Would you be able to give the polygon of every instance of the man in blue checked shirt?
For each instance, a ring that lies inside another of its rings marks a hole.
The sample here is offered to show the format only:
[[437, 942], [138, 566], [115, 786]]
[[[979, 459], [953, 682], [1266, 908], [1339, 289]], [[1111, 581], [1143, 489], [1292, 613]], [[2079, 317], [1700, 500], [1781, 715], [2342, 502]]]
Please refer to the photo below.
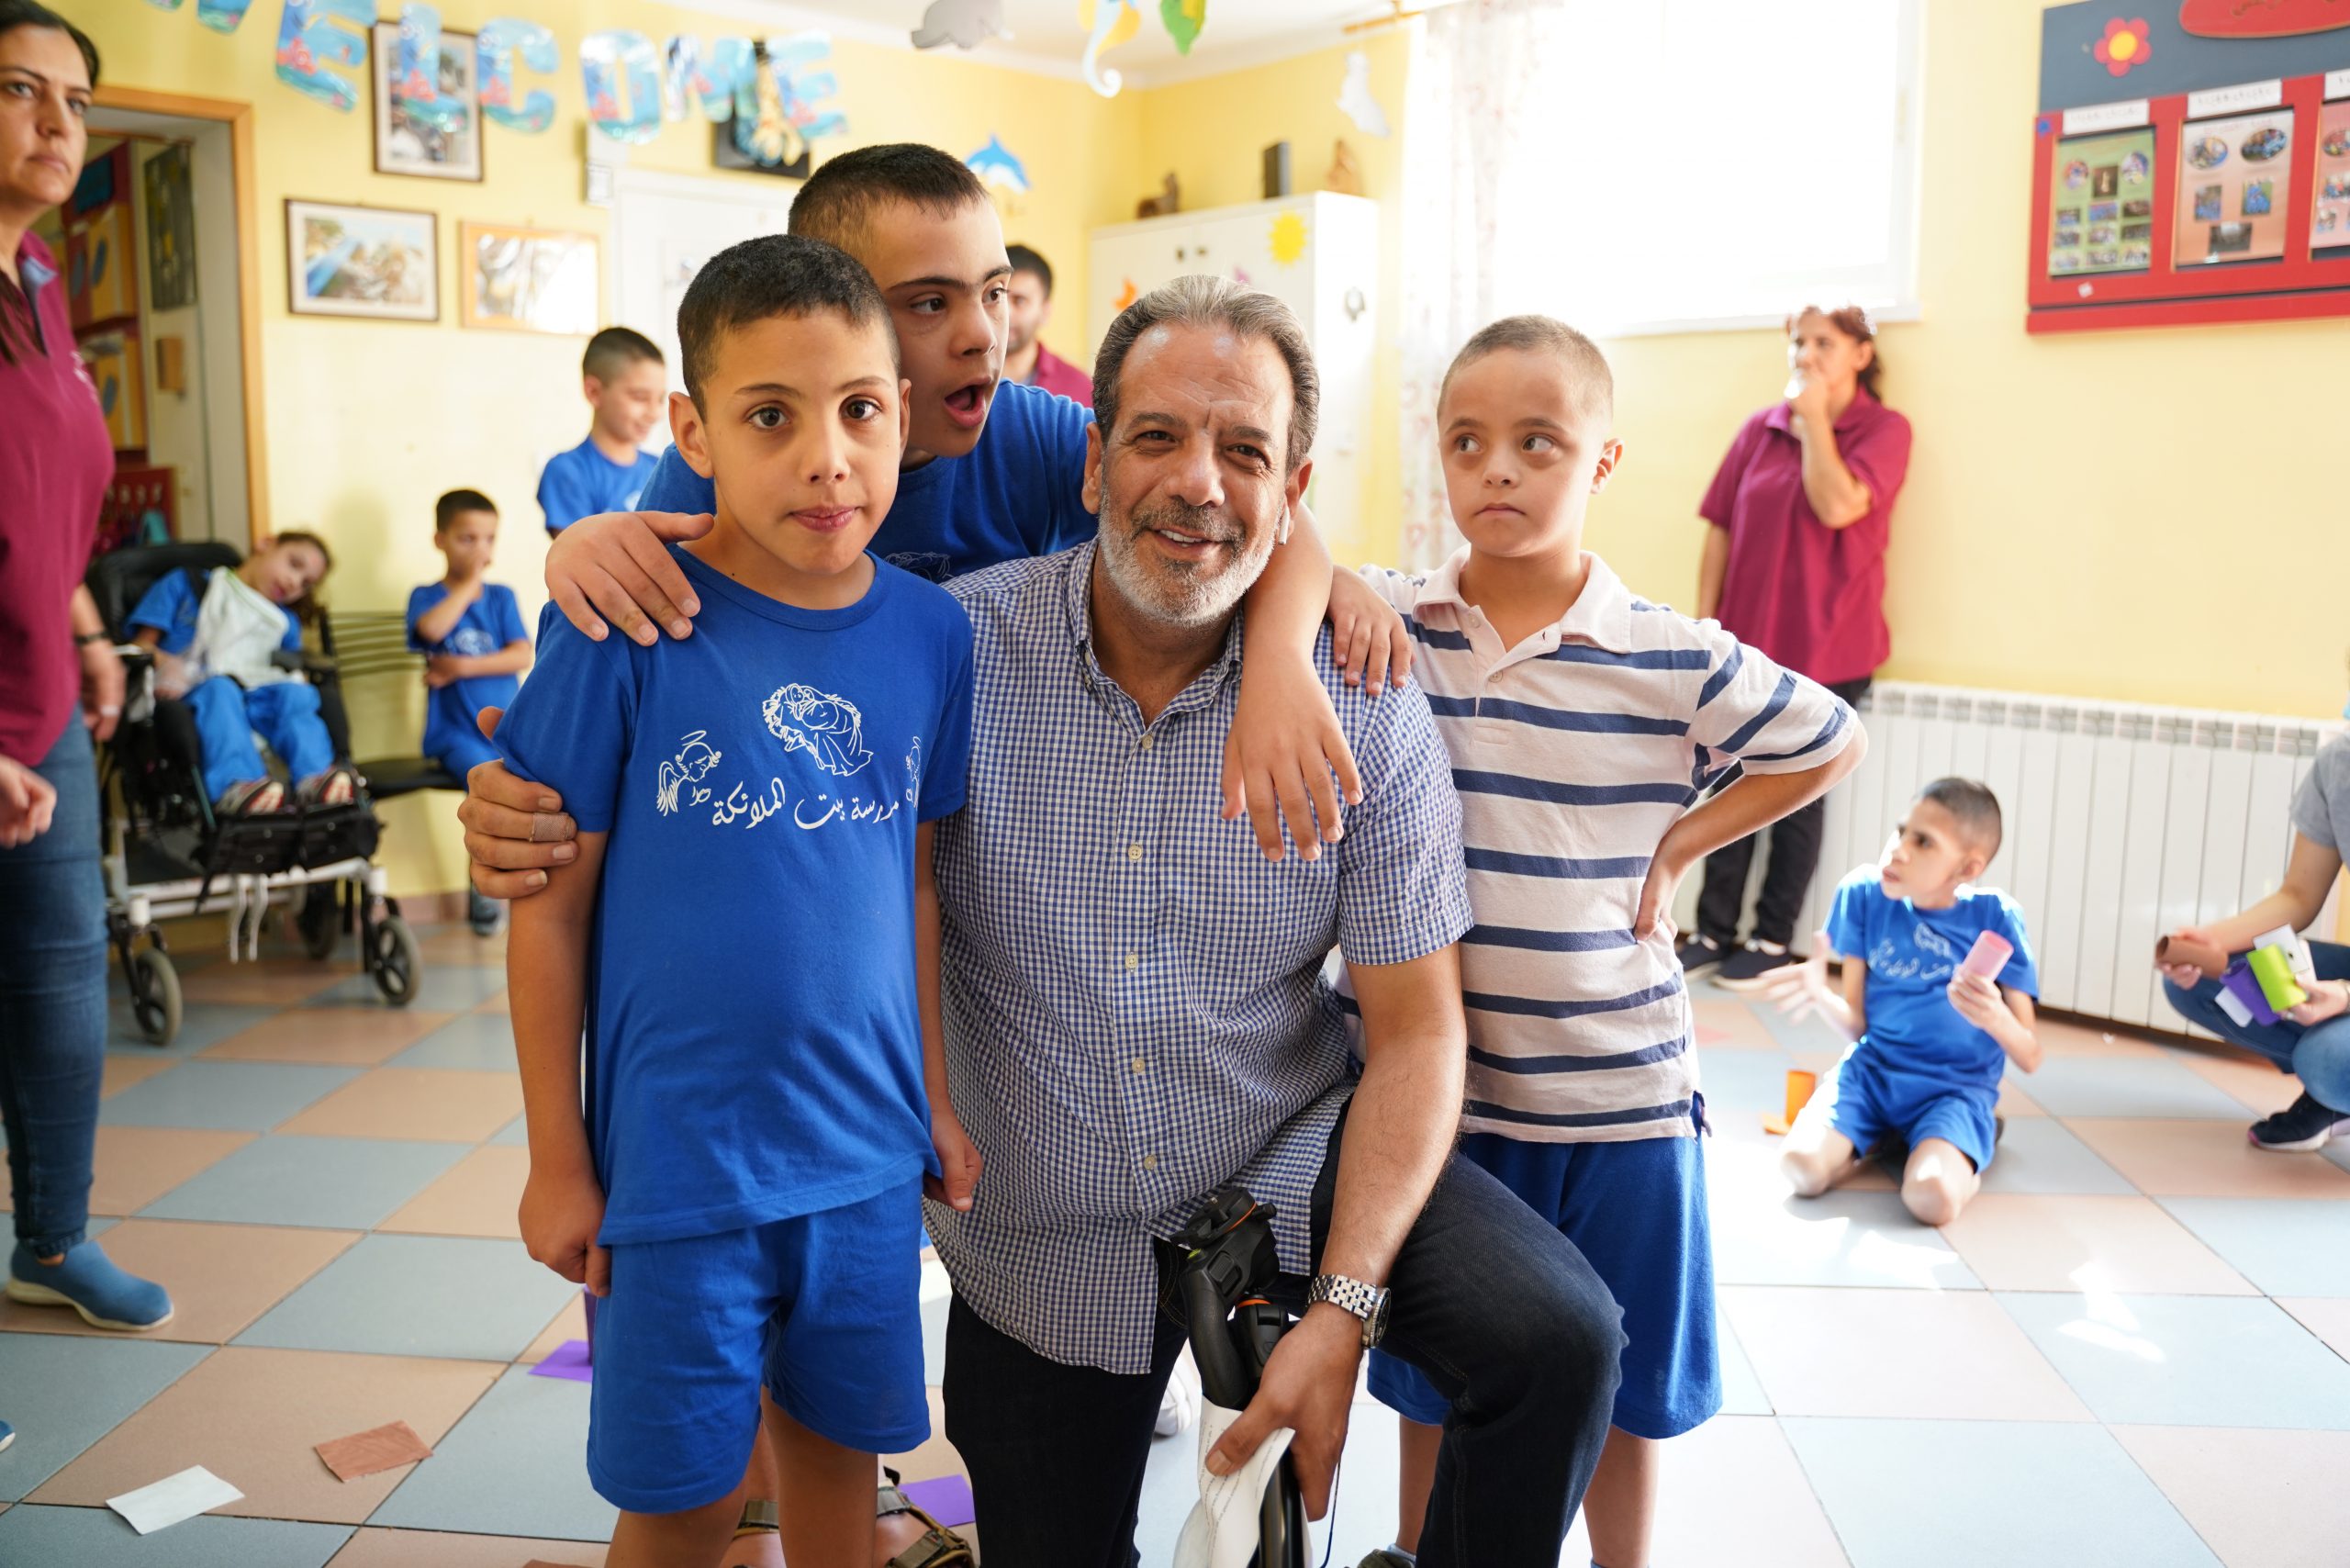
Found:
[[[955, 580], [974, 628], [977, 711], [966, 807], [937, 832], [947, 1054], [952, 1099], [986, 1162], [968, 1209], [931, 1204], [929, 1225], [956, 1284], [945, 1380], [948, 1434], [968, 1464], [988, 1551], [1024, 1568], [1101, 1568], [1135, 1562], [1134, 1529], [1154, 1417], [1185, 1330], [1160, 1301], [1177, 1260], [1169, 1240], [1208, 1193], [1233, 1181], [1279, 1209], [1280, 1303], [1304, 1316], [1272, 1357], [1258, 1396], [1209, 1460], [1235, 1469], [1269, 1433], [1288, 1427], [1310, 1514], [1326, 1512], [1363, 1352], [1374, 1341], [1426, 1372], [1453, 1405], [1420, 1560], [1430, 1567], [1552, 1562], [1604, 1443], [1623, 1341], [1614, 1302], [1573, 1246], [1486, 1173], [1452, 1155], [1467, 1055], [1455, 943], [1468, 925], [1457, 798], [1426, 700], [1411, 687], [1375, 699], [1346, 685], [1325, 644], [1317, 658], [1363, 778], [1336, 841], [1268, 861], [1245, 823], [1217, 821], [1221, 754], [1237, 695], [1242, 634], [1237, 608], [1306, 481], [1319, 387], [1301, 329], [1285, 306], [1222, 280], [1191, 277], [1155, 292], [1121, 315], [1101, 350], [1110, 396], [1090, 442], [1085, 502], [1102, 520], [1096, 543]], [[513, 836], [467, 835], [485, 892], [521, 896], [570, 824], [541, 811], [543, 790], [485, 768], [473, 786]], [[1355, 1067], [1321, 961], [1334, 945], [1347, 962], [1362, 1016], [1362, 1062]]]

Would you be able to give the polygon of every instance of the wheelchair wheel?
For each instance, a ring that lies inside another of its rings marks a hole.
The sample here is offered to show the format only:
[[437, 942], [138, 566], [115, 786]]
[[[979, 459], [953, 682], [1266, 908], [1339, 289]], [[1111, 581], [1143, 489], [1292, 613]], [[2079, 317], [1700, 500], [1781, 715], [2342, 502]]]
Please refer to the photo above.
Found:
[[398, 915], [392, 915], [375, 924], [371, 969], [376, 986], [387, 1002], [395, 1006], [406, 1006], [414, 999], [420, 968], [418, 946], [411, 931]]
[[332, 955], [339, 942], [341, 927], [335, 884], [314, 884], [307, 890], [305, 901], [297, 917], [297, 924], [307, 956], [313, 960], [325, 960]]
[[143, 1033], [158, 1047], [169, 1047], [181, 1029], [185, 1008], [180, 981], [169, 955], [152, 946], [143, 947], [131, 956], [127, 970], [135, 1018]]

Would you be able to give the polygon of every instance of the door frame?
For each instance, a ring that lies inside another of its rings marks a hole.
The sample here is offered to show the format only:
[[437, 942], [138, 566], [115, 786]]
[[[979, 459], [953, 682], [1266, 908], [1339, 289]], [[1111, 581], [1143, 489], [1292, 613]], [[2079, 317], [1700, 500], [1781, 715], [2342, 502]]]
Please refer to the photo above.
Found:
[[243, 430], [249, 542], [255, 546], [271, 533], [262, 356], [259, 205], [254, 151], [253, 108], [251, 103], [104, 83], [94, 91], [93, 99], [99, 107], [173, 116], [225, 125], [229, 132], [238, 254], [239, 344], [242, 365]]

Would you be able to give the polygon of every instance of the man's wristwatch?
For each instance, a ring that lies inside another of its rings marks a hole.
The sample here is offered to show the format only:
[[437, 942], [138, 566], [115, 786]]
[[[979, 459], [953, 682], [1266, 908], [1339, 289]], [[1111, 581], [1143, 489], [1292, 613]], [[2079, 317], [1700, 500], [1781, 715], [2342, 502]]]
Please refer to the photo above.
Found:
[[1343, 1275], [1323, 1274], [1313, 1278], [1306, 1297], [1308, 1305], [1322, 1303], [1331, 1304], [1361, 1320], [1361, 1345], [1367, 1350], [1377, 1346], [1387, 1329], [1392, 1296], [1387, 1289], [1371, 1285]]

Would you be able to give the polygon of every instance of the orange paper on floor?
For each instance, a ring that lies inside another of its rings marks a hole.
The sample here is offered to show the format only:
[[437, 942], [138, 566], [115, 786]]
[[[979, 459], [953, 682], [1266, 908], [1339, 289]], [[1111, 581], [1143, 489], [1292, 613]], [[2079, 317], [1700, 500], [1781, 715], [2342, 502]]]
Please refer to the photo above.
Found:
[[431, 1457], [432, 1450], [405, 1421], [396, 1421], [378, 1428], [316, 1445], [316, 1452], [339, 1479], [349, 1482]]

